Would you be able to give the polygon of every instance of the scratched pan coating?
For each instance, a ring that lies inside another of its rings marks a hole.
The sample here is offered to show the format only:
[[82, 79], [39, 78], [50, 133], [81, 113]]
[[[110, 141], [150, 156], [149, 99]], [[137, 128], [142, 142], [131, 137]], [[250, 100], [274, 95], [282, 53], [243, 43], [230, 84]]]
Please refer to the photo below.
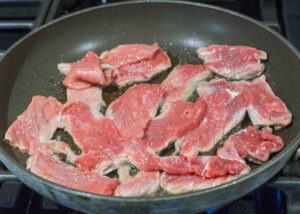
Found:
[[93, 8], [65, 17], [34, 31], [18, 42], [9, 50], [0, 63], [0, 133], [2, 137], [8, 127], [27, 106], [34, 95], [54, 96], [64, 102], [65, 97], [62, 82], [63, 76], [57, 72], [57, 62], [71, 62], [81, 58], [89, 49], [98, 53], [124, 43], [146, 43], [151, 44], [156, 42], [174, 58], [177, 64], [192, 63], [201, 63], [196, 57], [195, 51], [198, 47], [212, 44], [247, 45], [266, 51], [269, 58], [266, 62], [266, 71], [267, 79], [275, 93], [286, 103], [293, 115], [293, 124], [287, 128], [277, 132], [286, 142], [286, 147], [265, 164], [253, 170], [250, 174], [228, 183], [212, 188], [201, 191], [172, 196], [129, 198], [123, 198], [99, 195], [73, 190], [47, 181], [34, 175], [25, 169], [26, 156], [5, 143], [1, 143], [0, 150], [0, 157], [8, 169], [27, 185], [39, 193], [56, 202], [74, 209], [90, 213], [191, 213], [199, 212], [234, 200], [246, 194], [261, 185], [278, 172], [291, 156], [299, 144], [300, 118], [300, 57], [296, 50], [282, 37], [253, 20], [244, 16], [231, 11], [201, 4], [178, 2], [170, 2], [156, 1], [152, 2], [139, 2], [121, 3]]

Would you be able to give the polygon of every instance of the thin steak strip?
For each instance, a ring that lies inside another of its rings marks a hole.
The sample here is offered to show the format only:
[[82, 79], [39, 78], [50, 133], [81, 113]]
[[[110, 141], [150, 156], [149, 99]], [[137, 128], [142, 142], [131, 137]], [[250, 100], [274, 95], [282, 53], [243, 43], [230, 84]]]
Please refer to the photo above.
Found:
[[267, 59], [267, 55], [264, 51], [258, 50], [254, 48], [245, 46], [238, 46], [216, 45], [212, 45], [208, 47], [202, 47], [197, 50], [198, 57], [204, 60], [206, 68], [222, 76], [236, 80], [254, 78], [252, 77], [258, 76], [262, 73], [265, 67], [260, 61], [262, 59]]
[[227, 148], [234, 147], [238, 153], [240, 157], [245, 158], [246, 157], [255, 162], [258, 163], [266, 162], [269, 158], [270, 154], [276, 152], [280, 151], [284, 146], [284, 142], [279, 136], [275, 136], [266, 129], [262, 130], [258, 130], [251, 126], [238, 132], [233, 135], [227, 140], [225, 142], [223, 148]]
[[100, 87], [94, 86], [86, 89], [77, 90], [69, 89], [67, 87], [67, 99], [69, 103], [76, 103], [81, 102], [87, 104], [90, 108], [94, 116], [100, 118], [104, 116], [100, 113], [100, 109], [102, 105], [105, 105], [103, 100], [102, 97], [102, 90]]
[[163, 99], [165, 92], [159, 84], [150, 85], [142, 83], [134, 86], [130, 88], [121, 96], [113, 102], [111, 104], [108, 108], [106, 112], [106, 116], [112, 120], [115, 124], [122, 137], [130, 136], [143, 137], [145, 128], [147, 127], [149, 123], [155, 115], [159, 106]]
[[182, 136], [188, 131], [199, 125], [200, 122], [203, 118], [206, 112], [206, 102], [201, 98], [195, 103], [191, 103], [184, 101], [175, 101], [170, 103], [166, 103], [163, 108], [163, 112], [157, 117], [152, 120], [146, 130], [145, 135], [143, 139], [155, 152], [159, 152], [165, 148], [170, 144]]
[[129, 173], [130, 168], [128, 165], [124, 165], [126, 166], [121, 167], [118, 171], [121, 184], [116, 188], [115, 193], [116, 196], [127, 197], [135, 197], [148, 196], [152, 196], [158, 191], [160, 184], [160, 173], [157, 171], [149, 172], [141, 171], [137, 172], [137, 174], [133, 176], [130, 176]]
[[244, 89], [243, 93], [247, 104], [247, 111], [253, 125], [258, 126], [269, 126], [274, 125], [278, 128], [286, 126], [291, 123], [292, 119], [292, 114], [288, 109], [283, 101], [273, 93], [272, 89], [266, 81], [266, 77], [263, 75], [251, 82], [242, 81], [239, 85], [242, 85]]
[[110, 74], [114, 80], [115, 83], [121, 87], [138, 82], [143, 82], [148, 80], [155, 75], [170, 67], [171, 63], [169, 58], [166, 53], [161, 50], [157, 43], [151, 46], [144, 44], [133, 44], [121, 45], [115, 48], [110, 51], [103, 52], [100, 57], [102, 61], [104, 67], [111, 68], [105, 72]]
[[113, 49], [112, 50], [103, 52], [100, 56], [104, 68], [111, 68], [115, 69], [120, 67], [124, 65], [132, 64], [140, 62], [140, 61], [152, 59], [154, 55], [160, 48], [158, 44], [154, 43], [153, 45], [141, 44], [130, 44], [120, 45]]
[[[93, 172], [83, 172], [76, 168], [72, 166], [68, 165], [53, 157], [53, 152], [63, 151], [61, 150], [69, 149], [66, 145], [61, 142], [56, 142], [53, 141], [44, 143], [38, 142], [36, 146], [34, 151], [31, 151], [32, 156], [28, 159], [27, 164], [27, 168], [31, 170], [31, 172], [45, 179], [67, 187], [83, 191], [88, 192], [107, 195], [112, 195], [119, 182], [117, 179], [113, 179], [101, 176], [97, 173]], [[61, 145], [57, 144], [61, 143]]]
[[109, 170], [108, 172], [114, 169], [112, 166], [114, 165], [114, 161], [118, 159], [120, 154], [122, 153], [122, 148], [111, 143], [113, 141], [119, 138], [120, 136], [114, 124], [110, 119], [105, 117], [101, 118], [94, 117], [90, 108], [87, 104], [79, 102], [75, 103], [66, 103], [61, 113], [63, 117], [62, 125], [71, 135], [74, 141], [82, 150], [82, 155], [75, 161], [79, 166], [80, 169], [84, 170], [88, 170], [93, 169], [97, 165], [100, 172], [104, 174], [104, 171]]
[[166, 191], [171, 194], [177, 194], [189, 192], [196, 191], [209, 188], [229, 182], [249, 173], [249, 169], [246, 169], [237, 175], [230, 175], [214, 178], [206, 178], [200, 177], [196, 175], [171, 175], [164, 172], [161, 176], [160, 179], [161, 187]]
[[196, 86], [210, 75], [210, 72], [206, 70], [204, 66], [202, 65], [197, 65], [188, 64], [184, 65], [176, 66], [162, 83], [162, 88], [167, 91], [167, 95], [164, 101], [165, 103], [181, 100], [185, 100], [185, 101], [189, 98], [196, 88]]
[[[229, 85], [223, 86], [225, 80], [214, 80], [212, 81], [199, 83], [198, 92], [202, 98], [207, 102], [207, 109], [206, 114], [199, 126], [189, 131], [177, 142], [176, 141], [177, 146], [182, 146], [181, 155], [193, 162], [195, 162], [197, 158], [198, 152], [207, 152], [211, 150], [222, 137], [238, 124], [241, 122], [245, 115], [246, 111], [246, 104], [242, 93]], [[223, 88], [219, 88], [221, 84]]]
[[58, 64], [58, 69], [59, 69], [61, 73], [65, 74], [66, 76], [63, 82], [66, 87], [72, 89], [85, 89], [90, 87], [94, 85], [103, 85], [105, 86], [110, 84], [111, 80], [110, 78], [106, 76], [102, 70], [100, 63], [100, 61], [98, 55], [91, 51], [89, 51], [80, 62], [72, 63], [62, 63]]
[[27, 108], [8, 129], [5, 135], [5, 140], [9, 141], [13, 146], [23, 151], [29, 152], [30, 147], [31, 143], [36, 140], [43, 141], [49, 141], [55, 131], [59, 125], [61, 119], [60, 116], [60, 112], [62, 105], [58, 100], [52, 97], [34, 96], [31, 102]]

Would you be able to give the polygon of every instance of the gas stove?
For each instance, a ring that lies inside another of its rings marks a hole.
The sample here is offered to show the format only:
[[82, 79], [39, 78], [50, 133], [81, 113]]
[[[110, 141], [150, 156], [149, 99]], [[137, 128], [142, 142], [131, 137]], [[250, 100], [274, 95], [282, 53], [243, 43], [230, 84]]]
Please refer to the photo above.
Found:
[[[34, 29], [44, 24], [57, 18], [89, 7], [117, 2], [122, 0], [46, 0], [0, 0], [0, 57], [16, 41]], [[257, 213], [261, 214], [270, 213], [274, 214], [295, 213], [300, 213], [300, 162], [297, 160], [300, 155], [300, 151], [278, 174], [265, 184], [249, 194], [229, 204], [211, 209], [202, 213], [213, 214], [252, 214]], [[284, 36], [300, 50], [300, 0], [193, 0], [193, 2], [207, 3], [231, 9], [249, 16], [262, 22]], [[15, 214], [33, 214], [37, 213], [41, 214], [45, 213], [50, 214], [79, 214], [80, 212], [64, 207], [45, 198], [27, 187], [13, 175], [0, 163], [0, 213]]]

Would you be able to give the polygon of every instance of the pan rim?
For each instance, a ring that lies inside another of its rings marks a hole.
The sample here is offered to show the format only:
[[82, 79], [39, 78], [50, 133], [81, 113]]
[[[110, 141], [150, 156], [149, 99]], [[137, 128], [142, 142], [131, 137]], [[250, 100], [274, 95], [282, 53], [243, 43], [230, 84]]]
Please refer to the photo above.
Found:
[[[20, 171], [33, 179], [33, 182], [38, 182], [57, 190], [70, 193], [76, 195], [83, 197], [88, 197], [97, 200], [106, 200], [120, 202], [159, 202], [177, 199], [182, 199], [195, 196], [199, 196], [211, 192], [216, 192], [220, 190], [225, 189], [233, 184], [241, 183], [255, 176], [268, 168], [272, 167], [273, 164], [298, 147], [300, 143], [300, 132], [282, 151], [277, 154], [269, 161], [263, 165], [252, 171], [248, 174], [232, 181], [210, 188], [193, 192], [184, 193], [176, 195], [171, 195], [155, 197], [125, 197], [109, 196], [85, 192], [69, 188], [44, 179], [34, 174], [29, 171], [6, 153], [2, 147], [0, 147], [0, 158], [6, 166], [10, 161]], [[273, 30], [267, 27], [261, 23], [247, 16], [231, 10], [219, 7], [201, 3], [179, 1], [163, 0], [151, 0], [147, 1], [140, 0], [136, 1], [115, 3], [88, 8], [59, 18], [44, 25], [32, 31], [12, 45], [5, 53], [1, 59], [0, 64], [8, 56], [11, 51], [28, 38], [42, 30], [56, 23], [78, 15], [102, 8], [120, 6], [124, 5], [145, 4], [157, 3], [174, 4], [188, 5], [216, 10], [216, 11], [229, 14], [255, 24], [272, 34], [284, 43], [297, 57], [300, 61], [300, 55], [297, 49], [288, 41], [282, 36]]]

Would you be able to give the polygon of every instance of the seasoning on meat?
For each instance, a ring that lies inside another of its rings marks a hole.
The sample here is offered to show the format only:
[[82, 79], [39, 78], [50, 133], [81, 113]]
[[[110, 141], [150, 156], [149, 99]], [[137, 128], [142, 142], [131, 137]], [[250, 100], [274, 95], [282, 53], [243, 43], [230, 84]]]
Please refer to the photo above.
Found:
[[229, 139], [225, 141], [223, 148], [230, 147], [234, 147], [238, 153], [240, 157], [244, 158], [248, 157], [248, 158], [256, 163], [266, 162], [269, 158], [270, 154], [279, 151], [283, 148], [284, 144], [282, 139], [278, 136], [272, 134], [266, 129], [262, 130], [258, 130], [251, 126], [238, 132], [231, 136]]
[[192, 103], [184, 101], [177, 101], [165, 104], [163, 108], [163, 112], [157, 117], [152, 120], [147, 128], [145, 133], [144, 140], [154, 151], [158, 152], [167, 147], [171, 143], [177, 139], [182, 136], [188, 131], [199, 125], [206, 112], [206, 104], [204, 100], [200, 98], [196, 103]]
[[[120, 168], [122, 169], [117, 172], [123, 171], [127, 171], [119, 173], [119, 178], [121, 173], [123, 179], [120, 179], [121, 183], [116, 189], [115, 192], [115, 196], [128, 197], [153, 196], [158, 190], [160, 185], [160, 173], [157, 171], [150, 172], [140, 171], [135, 175], [134, 176], [130, 176], [128, 172], [128, 165], [124, 165], [126, 166]], [[124, 176], [125, 172], [128, 175]], [[124, 178], [126, 176], [125, 180]]]
[[[88, 105], [84, 103], [79, 102], [75, 103], [66, 104], [62, 110], [62, 114], [63, 118], [62, 125], [71, 135], [76, 143], [82, 150], [84, 156], [79, 158], [76, 162], [79, 166], [82, 162], [82, 167], [86, 166], [87, 160], [95, 160], [95, 164], [98, 164], [99, 170], [104, 171], [108, 165], [112, 165], [114, 160], [118, 158], [120, 153], [123, 152], [121, 148], [110, 143], [120, 137], [118, 132], [114, 124], [110, 119], [105, 117], [99, 118], [94, 117]], [[115, 168], [110, 168], [108, 169], [112, 170]], [[90, 163], [88, 165], [92, 167]]]
[[165, 92], [160, 85], [156, 84], [152, 85], [143, 83], [134, 86], [129, 89], [121, 96], [111, 103], [106, 112], [106, 116], [110, 118], [114, 123], [119, 131], [121, 136], [130, 136], [143, 137], [145, 129], [151, 120], [155, 115], [159, 106], [163, 99]]
[[167, 156], [163, 157], [160, 157], [159, 162], [161, 170], [162, 170], [169, 173], [170, 174], [180, 175], [184, 175], [193, 174], [194, 172], [194, 170], [191, 163], [179, 156]]
[[210, 151], [222, 137], [243, 120], [246, 112], [246, 106], [243, 95], [242, 93], [234, 88], [230, 88], [229, 85], [224, 88], [220, 88], [218, 82], [223, 82], [226, 80], [215, 80], [208, 82], [201, 82], [197, 90], [201, 97], [205, 100], [207, 104], [207, 108], [205, 116], [199, 126], [189, 131], [177, 142], [177, 146], [182, 145], [181, 155], [189, 159], [193, 162], [196, 160], [199, 151], [204, 152]]
[[54, 155], [64, 154], [65, 156], [66, 161], [68, 161], [72, 163], [76, 160], [77, 156], [71, 149], [69, 145], [63, 142], [58, 141], [54, 140], [46, 141], [42, 142], [37, 140], [33, 142], [32, 141], [29, 152], [29, 155], [33, 155], [38, 153], [42, 153]]
[[31, 171], [33, 173], [43, 178], [58, 184], [71, 188], [83, 191], [88, 192], [107, 195], [113, 195], [115, 189], [119, 183], [118, 179], [104, 177], [92, 171], [86, 172], [81, 171], [74, 167], [66, 164], [56, 159], [49, 154], [37, 152], [28, 159], [28, 167]]
[[89, 107], [84, 103], [79, 102], [77, 103], [73, 103], [65, 105], [62, 111], [62, 115], [63, 119], [62, 123], [66, 130], [73, 136], [74, 140], [83, 151], [86, 152], [93, 149], [101, 149], [101, 142], [109, 142], [119, 138], [119, 134], [113, 122], [108, 118], [97, 118], [93, 117]]
[[58, 64], [58, 68], [63, 74], [67, 74], [63, 82], [66, 87], [72, 89], [85, 89], [97, 84], [106, 86], [110, 84], [110, 79], [106, 77], [101, 67], [99, 57], [93, 52], [91, 51], [90, 50], [80, 62], [72, 63], [62, 63]]
[[138, 138], [134, 137], [124, 137], [126, 138], [122, 138], [118, 139], [117, 144], [121, 146], [124, 150], [125, 155], [128, 157], [129, 162], [133, 164], [139, 169], [145, 171], [155, 171], [159, 170], [159, 156], [156, 155], [143, 141]]
[[171, 66], [170, 60], [166, 53], [161, 50], [157, 43], [151, 46], [144, 44], [135, 44], [121, 45], [115, 48], [110, 51], [103, 52], [100, 57], [105, 68], [109, 68], [110, 72], [115, 83], [120, 86], [120, 87], [138, 82], [143, 82], [148, 80], [155, 75], [167, 69]]
[[158, 44], [154, 43], [153, 45], [141, 44], [132, 44], [120, 45], [113, 49], [109, 51], [106, 51], [101, 54], [100, 58], [103, 64], [103, 67], [107, 68], [111, 68], [115, 69], [120, 67], [124, 65], [132, 64], [140, 62], [140, 61], [152, 59], [154, 55], [160, 48]]
[[62, 105], [56, 98], [50, 97], [38, 96], [34, 96], [31, 102], [27, 108], [8, 129], [5, 135], [5, 140], [9, 141], [13, 146], [23, 151], [29, 152], [30, 147], [31, 143], [36, 140], [43, 141], [49, 141], [55, 131], [59, 125], [60, 121], [60, 112]]
[[267, 55], [264, 51], [258, 50], [254, 48], [245, 46], [238, 46], [216, 45], [212, 45], [208, 47], [202, 47], [197, 50], [198, 57], [204, 60], [205, 64], [205, 67], [215, 73], [228, 78], [236, 80], [254, 78], [252, 77], [258, 76], [262, 73], [265, 67], [260, 61], [262, 58], [263, 60], [267, 59]]
[[244, 94], [245, 100], [247, 104], [247, 111], [253, 125], [258, 126], [269, 126], [274, 125], [278, 128], [285, 126], [291, 123], [292, 118], [292, 114], [287, 108], [283, 101], [275, 95], [269, 85], [266, 81], [266, 77], [264, 75], [251, 82], [243, 82], [242, 84], [244, 87]]
[[160, 158], [160, 165], [161, 169], [169, 174], [184, 175], [195, 174], [201, 177], [212, 178], [228, 175], [234, 175], [238, 174], [246, 168], [248, 168], [247, 163], [241, 158], [234, 146], [228, 146], [220, 148], [216, 156], [198, 156], [195, 162], [191, 162], [179, 156], [169, 156]]
[[90, 108], [92, 112], [92, 113], [95, 117], [99, 117], [100, 118], [104, 116], [100, 113], [100, 109], [103, 104], [104, 106], [104, 102], [102, 98], [102, 89], [99, 87], [94, 86], [86, 89], [77, 90], [69, 89], [67, 87], [67, 98], [69, 103], [75, 102], [76, 103], [81, 102], [87, 104]]
[[226, 159], [219, 155], [217, 156], [202, 156], [198, 157], [196, 163], [192, 165], [194, 170], [194, 174], [195, 174], [201, 177], [210, 178], [215, 178], [223, 176], [232, 175], [236, 175], [243, 171], [244, 170], [249, 167], [244, 160], [237, 155], [233, 155], [236, 151], [233, 148], [233, 154], [226, 152], [226, 155], [230, 158]]
[[195, 191], [209, 188], [229, 182], [249, 173], [249, 169], [247, 168], [240, 173], [241, 174], [235, 175], [230, 175], [214, 178], [206, 178], [200, 177], [196, 175], [171, 175], [167, 173], [163, 172], [160, 178], [161, 187], [166, 191], [171, 194], [178, 194], [182, 193]]
[[197, 65], [188, 64], [184, 65], [176, 66], [162, 83], [162, 88], [167, 91], [167, 95], [164, 102], [172, 102], [180, 100], [187, 100], [191, 95], [200, 81], [202, 81], [207, 78], [210, 74], [210, 72], [206, 70], [204, 66], [202, 65]]

